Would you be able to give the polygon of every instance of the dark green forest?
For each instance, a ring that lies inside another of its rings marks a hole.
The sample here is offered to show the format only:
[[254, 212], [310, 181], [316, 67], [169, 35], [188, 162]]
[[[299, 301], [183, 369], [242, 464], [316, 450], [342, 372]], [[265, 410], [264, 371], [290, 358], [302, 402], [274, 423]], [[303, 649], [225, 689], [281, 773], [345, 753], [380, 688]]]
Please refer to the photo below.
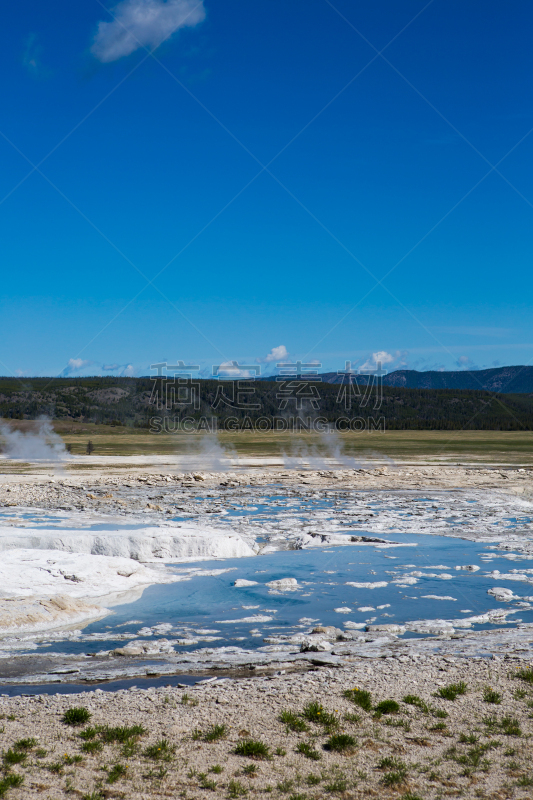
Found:
[[446, 389], [414, 389], [383, 386], [379, 398], [377, 388], [343, 386], [324, 383], [296, 383], [265, 381], [184, 381], [179, 384], [146, 378], [95, 378], [38, 378], [26, 379], [0, 378], [0, 416], [9, 419], [34, 419], [46, 415], [54, 419], [149, 428], [151, 419], [168, 417], [173, 421], [216, 417], [221, 428], [227, 420], [261, 420], [264, 426], [280, 418], [321, 418], [332, 424], [342, 418], [383, 419], [388, 430], [497, 430], [508, 431], [533, 430], [533, 394], [496, 394], [486, 391]]

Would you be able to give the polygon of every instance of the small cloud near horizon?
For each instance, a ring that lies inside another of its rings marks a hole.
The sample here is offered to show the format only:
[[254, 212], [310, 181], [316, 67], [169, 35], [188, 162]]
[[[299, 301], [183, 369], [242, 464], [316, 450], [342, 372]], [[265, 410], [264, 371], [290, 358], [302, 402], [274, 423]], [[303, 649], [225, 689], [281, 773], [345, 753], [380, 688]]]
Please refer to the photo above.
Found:
[[257, 363], [261, 363], [268, 364], [274, 362], [280, 362], [289, 359], [290, 355], [284, 344], [271, 349], [271, 350], [264, 358], [257, 357], [256, 360]]
[[184, 27], [194, 27], [205, 19], [206, 12], [202, 0], [129, 0], [124, 0], [115, 6], [109, 12], [113, 18], [110, 22], [100, 21], [91, 48], [91, 52], [97, 60], [103, 63], [109, 63], [129, 55], [140, 48], [148, 48], [153, 51], [178, 30]]
[[480, 368], [467, 356], [460, 356], [455, 362], [457, 367], [462, 370], [477, 370]]
[[93, 362], [89, 360], [84, 360], [80, 358], [70, 358], [66, 366], [60, 374], [65, 377], [70, 375], [83, 369], [88, 366], [90, 366]]
[[237, 361], [226, 361], [216, 367], [216, 375], [212, 374], [210, 377], [233, 378], [253, 378], [257, 376], [254, 369], [244, 368], [239, 365]]
[[122, 364], [112, 363], [114, 364], [106, 364], [102, 365], [102, 370], [108, 372], [118, 372], [118, 377], [130, 377], [134, 376], [135, 372], [133, 365], [128, 363]]
[[379, 364], [382, 369], [388, 364], [394, 364], [393, 370], [399, 369], [407, 366], [406, 355], [407, 357], [407, 351], [395, 351], [393, 354], [386, 351], [378, 351], [371, 354], [359, 369], [361, 370], [376, 370]]

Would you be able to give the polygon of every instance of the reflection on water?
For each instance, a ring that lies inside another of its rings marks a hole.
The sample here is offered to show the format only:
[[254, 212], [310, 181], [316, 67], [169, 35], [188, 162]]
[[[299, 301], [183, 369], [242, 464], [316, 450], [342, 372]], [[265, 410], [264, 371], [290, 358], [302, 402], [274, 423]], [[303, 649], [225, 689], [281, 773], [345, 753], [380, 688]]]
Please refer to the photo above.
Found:
[[[506, 581], [502, 584], [514, 591], [518, 598], [509, 603], [500, 603], [486, 591], [503, 583], [485, 573], [496, 570], [509, 574], [509, 559], [518, 560], [517, 554], [501, 554], [477, 543], [443, 537], [398, 535], [394, 537], [401, 547], [351, 546], [320, 548], [304, 551], [283, 551], [252, 559], [233, 559], [186, 565], [204, 570], [229, 568], [233, 571], [214, 576], [198, 577], [182, 583], [151, 586], [137, 602], [115, 607], [113, 615], [85, 627], [81, 641], [52, 642], [54, 652], [96, 652], [124, 646], [124, 638], [138, 636], [144, 641], [167, 640], [177, 652], [207, 648], [230, 647], [254, 649], [276, 643], [278, 637], [306, 631], [315, 623], [349, 629], [369, 624], [399, 624], [416, 620], [461, 620], [493, 610], [508, 611], [507, 624], [512, 626], [520, 622], [533, 622], [533, 607], [517, 596], [533, 592], [525, 582]], [[297, 579], [298, 590], [289, 592], [275, 591], [265, 584], [286, 577]], [[256, 583], [236, 588], [235, 581], [244, 580]], [[467, 565], [482, 566], [476, 571], [455, 568]], [[375, 584], [374, 588], [351, 586], [350, 583]], [[473, 623], [473, 630], [494, 625]]]

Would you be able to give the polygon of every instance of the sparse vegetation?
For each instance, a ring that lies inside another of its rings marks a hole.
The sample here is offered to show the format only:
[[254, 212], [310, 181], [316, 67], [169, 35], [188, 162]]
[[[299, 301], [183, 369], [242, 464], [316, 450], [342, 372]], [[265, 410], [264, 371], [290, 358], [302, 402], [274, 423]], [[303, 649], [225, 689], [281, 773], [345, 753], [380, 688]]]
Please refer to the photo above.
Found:
[[493, 716], [484, 718], [483, 721], [486, 726], [492, 731], [497, 730], [505, 735], [521, 737], [522, 733], [519, 721], [514, 717], [509, 716], [511, 715], [507, 715], [498, 720], [498, 718]]
[[18, 751], [11, 748], [4, 752], [2, 758], [4, 766], [7, 767], [23, 763], [26, 760], [27, 756], [26, 752], [22, 751]]
[[263, 742], [250, 739], [245, 739], [237, 744], [234, 752], [238, 755], [256, 759], [268, 759], [270, 756], [270, 749]]
[[356, 744], [356, 740], [351, 736], [347, 734], [335, 734], [330, 737], [323, 746], [327, 750], [338, 752], [345, 752], [353, 749]]
[[483, 698], [484, 702], [495, 704], [501, 704], [502, 697], [500, 693], [497, 692], [490, 687], [485, 687], [483, 691]]
[[23, 776], [19, 775], [11, 774], [6, 774], [0, 781], [0, 798], [4, 797], [7, 791], [12, 788], [17, 788], [22, 785], [24, 780]]
[[237, 798], [243, 796], [247, 794], [247, 789], [238, 781], [233, 779], [229, 781], [228, 788], [228, 796], [231, 798]]
[[294, 781], [287, 778], [277, 784], [276, 788], [279, 792], [283, 793], [287, 793], [291, 791], [294, 785]]
[[415, 706], [425, 714], [429, 714], [431, 710], [430, 706], [424, 701], [416, 695], [409, 694], [403, 697], [403, 702], [407, 704]]
[[349, 722], [354, 724], [358, 724], [362, 721], [360, 715], [353, 713], [345, 713], [343, 717], [344, 721]]
[[392, 699], [387, 699], [382, 701], [375, 706], [375, 711], [377, 715], [381, 715], [394, 714], [398, 713], [400, 709], [398, 702]]
[[296, 748], [297, 752], [312, 760], [320, 760], [321, 756], [319, 752], [310, 744], [307, 742], [299, 742]]
[[444, 687], [440, 687], [437, 692], [437, 696], [441, 698], [446, 700], [455, 701], [458, 696], [463, 695], [467, 692], [467, 684], [462, 681]]
[[181, 704], [184, 705], [188, 705], [192, 707], [194, 707], [198, 705], [198, 699], [191, 696], [186, 693], [182, 695], [181, 700]]
[[206, 773], [199, 773], [197, 777], [198, 777], [198, 782], [201, 789], [214, 791], [217, 787], [217, 782], [209, 778]]
[[86, 741], [81, 745], [81, 750], [85, 753], [93, 755], [99, 752], [103, 749], [103, 745], [101, 741], [95, 740], [89, 740], [91, 741]]
[[283, 723], [291, 730], [295, 732], [304, 732], [308, 730], [308, 727], [302, 718], [298, 715], [292, 711], [288, 710], [283, 710], [280, 715], [279, 719]]
[[372, 696], [370, 691], [364, 690], [360, 690], [356, 687], [352, 690], [347, 690], [343, 692], [344, 697], [365, 711], [370, 712], [372, 709]]
[[326, 728], [332, 728], [337, 727], [338, 721], [334, 714], [326, 711], [320, 703], [313, 701], [306, 705], [303, 711], [303, 715], [308, 721], [323, 725]]
[[13, 746], [13, 749], [19, 751], [28, 751], [36, 747], [38, 741], [34, 738], [26, 738], [16, 741]]
[[196, 729], [192, 735], [193, 740], [200, 740], [208, 743], [217, 741], [226, 737], [227, 735], [227, 730], [225, 725], [218, 724], [213, 726], [205, 732]]
[[114, 743], [116, 742], [124, 744], [132, 739], [137, 738], [145, 734], [146, 731], [142, 725], [136, 725], [128, 727], [126, 726], [110, 727], [103, 727], [98, 730], [98, 732], [103, 742], [108, 743]]
[[175, 748], [168, 743], [167, 739], [163, 739], [146, 748], [144, 752], [145, 757], [155, 760], [170, 760]]
[[388, 770], [383, 776], [382, 781], [385, 785], [391, 787], [400, 785], [406, 781], [408, 769], [406, 764], [402, 761], [393, 757], [384, 757], [378, 763], [378, 769], [384, 770]]
[[479, 741], [479, 737], [474, 734], [469, 734], [467, 735], [463, 733], [459, 735], [459, 742], [462, 743], [474, 745]]
[[348, 785], [347, 780], [345, 776], [341, 774], [333, 777], [329, 782], [324, 785], [324, 789], [327, 793], [338, 794], [342, 794], [347, 791]]
[[515, 673], [515, 678], [518, 678], [530, 684], [533, 684], [533, 667], [527, 667], [529, 668], [524, 668]]
[[121, 764], [117, 763], [108, 771], [107, 783], [111, 784], [126, 776], [127, 772], [127, 767]]
[[67, 710], [64, 714], [62, 720], [66, 725], [73, 726], [80, 726], [85, 724], [91, 719], [91, 713], [85, 707], [74, 707]]

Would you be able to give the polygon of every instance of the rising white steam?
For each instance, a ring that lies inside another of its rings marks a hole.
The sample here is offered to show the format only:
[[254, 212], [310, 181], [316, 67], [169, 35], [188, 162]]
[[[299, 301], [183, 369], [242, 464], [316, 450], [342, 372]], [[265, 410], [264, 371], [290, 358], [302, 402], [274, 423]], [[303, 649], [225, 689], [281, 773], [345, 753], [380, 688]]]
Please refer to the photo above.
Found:
[[361, 469], [363, 465], [362, 461], [346, 455], [343, 451], [345, 446], [339, 435], [334, 429], [320, 434], [318, 442], [314, 441], [308, 442], [301, 436], [290, 441], [289, 452], [283, 451], [284, 466], [288, 469], [299, 469], [303, 468], [329, 470], [334, 466], [341, 465], [353, 469]]
[[36, 422], [36, 430], [25, 432], [14, 430], [6, 423], [0, 421], [0, 441], [2, 445], [1, 450], [3, 456], [12, 459], [21, 459], [27, 461], [48, 461], [59, 462], [67, 460], [69, 456], [64, 443], [61, 438], [53, 429], [50, 419], [43, 417]]
[[234, 467], [238, 461], [238, 456], [235, 448], [231, 445], [222, 446], [217, 433], [214, 433], [196, 433], [187, 438], [185, 445], [186, 454], [179, 457], [180, 466], [188, 470], [201, 470], [221, 472], [226, 471]]

